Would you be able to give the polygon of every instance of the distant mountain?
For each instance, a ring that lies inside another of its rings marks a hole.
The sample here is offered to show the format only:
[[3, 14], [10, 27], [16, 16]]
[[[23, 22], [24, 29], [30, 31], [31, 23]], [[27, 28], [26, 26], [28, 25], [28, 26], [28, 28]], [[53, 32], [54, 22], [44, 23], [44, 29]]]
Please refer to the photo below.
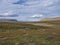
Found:
[[0, 19], [0, 22], [17, 22], [17, 20], [15, 19]]
[[11, 15], [0, 15], [0, 17], [17, 17], [19, 15], [13, 14]]
[[57, 18], [45, 18], [40, 21], [60, 21], [60, 17], [55, 17]]

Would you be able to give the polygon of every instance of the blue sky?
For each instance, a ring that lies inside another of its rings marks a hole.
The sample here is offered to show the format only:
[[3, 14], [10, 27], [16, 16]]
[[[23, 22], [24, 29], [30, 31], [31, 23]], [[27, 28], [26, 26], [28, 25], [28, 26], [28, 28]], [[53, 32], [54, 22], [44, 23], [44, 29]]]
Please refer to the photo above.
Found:
[[0, 18], [4, 18], [13, 19], [17, 19], [19, 21], [37, 21], [43, 18], [57, 17], [60, 17], [60, 0], [0, 0]]

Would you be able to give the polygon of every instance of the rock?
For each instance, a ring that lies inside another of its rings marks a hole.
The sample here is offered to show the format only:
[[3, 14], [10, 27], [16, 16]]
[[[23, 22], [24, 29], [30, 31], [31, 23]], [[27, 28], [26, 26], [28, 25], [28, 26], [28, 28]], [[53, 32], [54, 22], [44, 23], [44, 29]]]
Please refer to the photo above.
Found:
[[51, 40], [55, 38], [51, 35], [50, 35], [45, 39], [47, 40]]

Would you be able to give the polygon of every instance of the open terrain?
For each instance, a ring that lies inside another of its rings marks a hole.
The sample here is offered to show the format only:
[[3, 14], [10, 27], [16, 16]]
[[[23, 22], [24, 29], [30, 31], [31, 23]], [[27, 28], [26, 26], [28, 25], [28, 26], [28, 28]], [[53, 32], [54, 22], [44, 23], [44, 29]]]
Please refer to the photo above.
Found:
[[48, 20], [36, 22], [24, 22], [26, 23], [22, 22], [0, 22], [0, 45], [60, 45], [60, 17], [58, 20], [54, 19], [54, 20], [51, 19], [50, 21]]

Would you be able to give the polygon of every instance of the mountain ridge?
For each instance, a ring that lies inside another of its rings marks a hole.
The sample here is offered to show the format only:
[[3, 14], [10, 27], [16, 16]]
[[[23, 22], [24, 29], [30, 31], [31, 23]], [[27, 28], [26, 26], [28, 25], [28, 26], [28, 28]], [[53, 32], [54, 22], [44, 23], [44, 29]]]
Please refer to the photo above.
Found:
[[0, 22], [17, 22], [17, 20], [15, 19], [0, 19]]
[[40, 21], [57, 21], [55, 20], [59, 21], [60, 19], [60, 17], [55, 17], [57, 18], [45, 18]]

